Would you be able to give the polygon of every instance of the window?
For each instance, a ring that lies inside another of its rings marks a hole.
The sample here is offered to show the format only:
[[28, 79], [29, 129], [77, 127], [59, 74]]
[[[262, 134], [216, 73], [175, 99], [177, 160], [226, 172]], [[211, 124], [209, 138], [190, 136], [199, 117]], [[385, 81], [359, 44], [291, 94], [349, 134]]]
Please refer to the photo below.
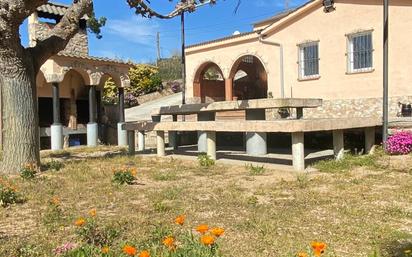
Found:
[[353, 34], [348, 36], [348, 72], [351, 73], [370, 71], [373, 69], [373, 53], [372, 36], [372, 32], [366, 32], [362, 33]]
[[319, 46], [318, 42], [309, 42], [311, 43], [307, 43], [299, 45], [299, 78], [302, 79], [306, 79], [315, 78], [319, 77]]

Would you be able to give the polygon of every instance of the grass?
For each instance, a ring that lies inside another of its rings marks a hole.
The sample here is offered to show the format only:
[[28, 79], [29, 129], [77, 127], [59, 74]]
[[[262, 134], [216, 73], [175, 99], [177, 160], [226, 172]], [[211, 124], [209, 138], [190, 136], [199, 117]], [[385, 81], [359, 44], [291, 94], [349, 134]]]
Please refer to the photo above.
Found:
[[[370, 256], [398, 256], [412, 244], [412, 174], [398, 167], [398, 163], [380, 155], [360, 157], [350, 156], [338, 164], [323, 162], [316, 166], [323, 172], [310, 174], [296, 174], [266, 168], [263, 176], [250, 176], [250, 169], [245, 166], [225, 166], [217, 164], [203, 170], [196, 161], [187, 161], [165, 158], [140, 158], [109, 154], [102, 157], [80, 158], [84, 153], [77, 149], [64, 154], [64, 167], [57, 171], [45, 171], [29, 182], [17, 176], [9, 177], [25, 196], [27, 202], [0, 209], [0, 256], [32, 257], [51, 256], [52, 250], [62, 244], [76, 240], [73, 222], [79, 217], [84, 217], [90, 209], [96, 208], [98, 221], [108, 227], [115, 227], [120, 233], [117, 243], [130, 242], [138, 246], [151, 244], [170, 234], [174, 227], [173, 220], [177, 215], [184, 213], [192, 227], [204, 223], [225, 228], [226, 232], [220, 246], [223, 256], [262, 257], [284, 256], [292, 257], [299, 251], [304, 250], [314, 239], [328, 243], [327, 256], [351, 257]], [[114, 168], [126, 166], [137, 168], [137, 181], [132, 185], [116, 186], [111, 182]], [[60, 200], [60, 208], [56, 209], [49, 205], [54, 196]], [[401, 162], [412, 166], [412, 156], [407, 156]], [[42, 154], [44, 163], [50, 158], [57, 159], [56, 155]]]
[[384, 154], [382, 149], [377, 149], [375, 154], [371, 155], [363, 155], [359, 156], [357, 155], [347, 154], [341, 159], [337, 161], [333, 160], [325, 160], [317, 162], [314, 166], [319, 170], [323, 172], [328, 172], [332, 173], [341, 172], [347, 172], [352, 170], [357, 167], [365, 167], [377, 170], [381, 170], [385, 169], [388, 165], [388, 156]]

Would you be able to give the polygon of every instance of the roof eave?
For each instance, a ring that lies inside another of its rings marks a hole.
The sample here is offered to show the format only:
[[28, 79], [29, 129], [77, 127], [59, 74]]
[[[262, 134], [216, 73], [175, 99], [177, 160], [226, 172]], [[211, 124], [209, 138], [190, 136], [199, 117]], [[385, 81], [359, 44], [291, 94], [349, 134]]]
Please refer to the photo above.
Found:
[[323, 5], [322, 4], [322, 0], [312, 0], [297, 8], [294, 11], [270, 25], [261, 31], [261, 35], [265, 35], [269, 33], [275, 29], [291, 19], [295, 18], [295, 17], [300, 15], [310, 10], [319, 4]]

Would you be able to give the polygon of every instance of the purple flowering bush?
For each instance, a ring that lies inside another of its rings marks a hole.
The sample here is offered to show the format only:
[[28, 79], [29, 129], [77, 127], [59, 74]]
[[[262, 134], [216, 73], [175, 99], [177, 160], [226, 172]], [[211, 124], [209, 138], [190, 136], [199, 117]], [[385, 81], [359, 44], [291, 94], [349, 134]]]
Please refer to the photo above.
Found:
[[395, 133], [389, 137], [386, 143], [386, 149], [389, 154], [394, 155], [403, 155], [408, 154], [412, 152], [412, 132], [406, 131], [400, 131]]

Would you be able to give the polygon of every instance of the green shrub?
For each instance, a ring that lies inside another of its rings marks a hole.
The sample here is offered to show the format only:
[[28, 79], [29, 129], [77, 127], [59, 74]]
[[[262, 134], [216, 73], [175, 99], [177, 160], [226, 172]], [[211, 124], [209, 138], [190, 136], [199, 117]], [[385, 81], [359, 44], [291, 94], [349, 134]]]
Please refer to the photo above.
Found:
[[[154, 92], [162, 89], [162, 80], [158, 73], [158, 68], [153, 66], [147, 65], [137, 65], [133, 67], [129, 70], [130, 87], [125, 88], [126, 98], [126, 102], [132, 105], [137, 104], [136, 97], [146, 94]], [[116, 104], [118, 100], [118, 87], [112, 79], [108, 79], [105, 83], [104, 88], [103, 101], [107, 104]]]
[[113, 177], [112, 182], [115, 184], [122, 185], [126, 184], [131, 185], [136, 179], [136, 171], [135, 169], [127, 168], [121, 168], [123, 169], [114, 170], [113, 173]]
[[357, 167], [367, 167], [377, 169], [384, 169], [386, 165], [385, 161], [387, 156], [383, 152], [381, 149], [377, 149], [374, 154], [364, 155], [359, 156], [359, 155], [346, 154], [342, 159], [338, 160], [330, 159], [332, 160], [323, 160], [318, 162], [313, 166], [317, 169], [322, 172], [328, 172], [332, 173], [349, 171]]
[[210, 156], [205, 153], [202, 153], [197, 156], [197, 160], [199, 161], [199, 165], [202, 167], [209, 168], [211, 166], [215, 165], [215, 161], [210, 158]]
[[56, 228], [60, 225], [63, 220], [63, 211], [60, 205], [60, 199], [57, 197], [53, 197], [49, 202], [46, 210], [43, 215], [42, 220], [44, 225], [51, 231], [56, 231]]
[[306, 188], [309, 184], [310, 181], [307, 173], [299, 173], [297, 176], [297, 180], [296, 180], [299, 187], [300, 188]]
[[250, 175], [254, 176], [259, 175], [261, 175], [265, 173], [265, 169], [264, 166], [257, 166], [259, 165], [254, 166], [253, 164], [248, 164], [250, 165], [246, 165], [246, 169], [248, 170]]
[[112, 226], [100, 226], [97, 221], [95, 216], [92, 216], [86, 219], [81, 218], [75, 221], [77, 228], [76, 233], [80, 240], [86, 244], [88, 244], [101, 247], [111, 245], [114, 241], [119, 235], [118, 229]]
[[16, 187], [10, 183], [0, 178], [0, 204], [2, 207], [6, 207], [13, 204], [20, 203], [24, 202], [22, 195], [18, 192]]
[[32, 163], [31, 163], [24, 165], [24, 166], [20, 171], [20, 176], [24, 179], [29, 180], [35, 178], [36, 175], [38, 170], [37, 165]]
[[170, 181], [177, 180], [178, 177], [176, 171], [154, 171], [156, 172], [152, 173], [152, 178], [157, 181]]
[[47, 170], [58, 171], [64, 167], [64, 166], [63, 162], [52, 159], [52, 160], [48, 162], [45, 166], [46, 166]]

